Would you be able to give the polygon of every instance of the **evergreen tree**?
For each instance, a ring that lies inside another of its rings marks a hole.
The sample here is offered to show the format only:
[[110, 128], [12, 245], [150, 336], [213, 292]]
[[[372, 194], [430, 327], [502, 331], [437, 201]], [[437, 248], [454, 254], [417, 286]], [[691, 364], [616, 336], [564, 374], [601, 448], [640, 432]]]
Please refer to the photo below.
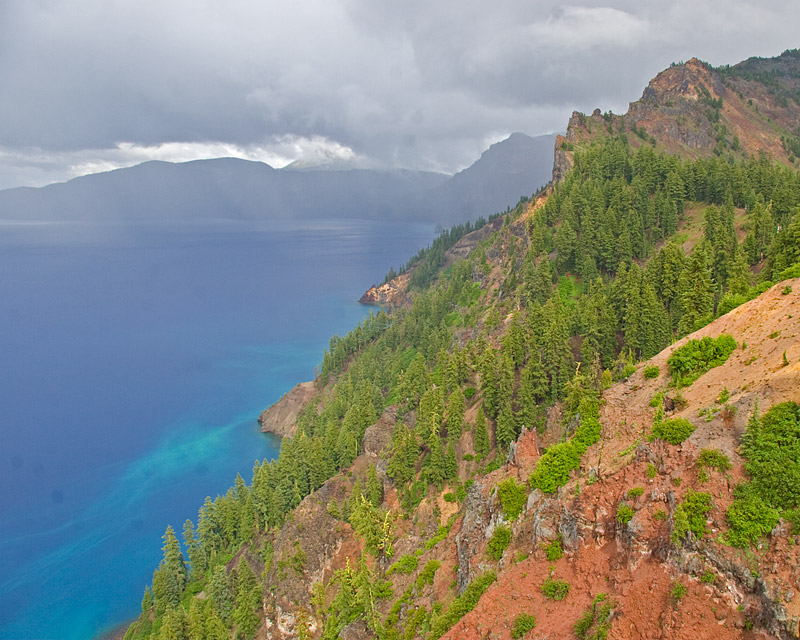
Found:
[[681, 308], [681, 318], [678, 329], [681, 335], [686, 335], [707, 324], [712, 319], [714, 306], [713, 285], [710, 272], [707, 263], [707, 254], [704, 246], [701, 242], [695, 249], [679, 281], [679, 296]]
[[230, 589], [228, 576], [224, 565], [218, 565], [214, 570], [208, 586], [208, 592], [217, 613], [222, 622], [226, 625], [230, 622], [233, 605], [233, 598]]
[[458, 476], [458, 464], [453, 441], [449, 441], [445, 456], [445, 471], [447, 480], [455, 480]]
[[141, 604], [142, 613], [148, 615], [153, 605], [153, 599], [152, 594], [150, 588], [146, 585]]
[[368, 469], [365, 490], [365, 497], [372, 505], [376, 507], [380, 506], [383, 501], [383, 483], [379, 480], [376, 469], [375, 464], [370, 464]]
[[189, 579], [194, 580], [199, 579], [204, 573], [206, 568], [201, 548], [195, 533], [192, 521], [188, 519], [184, 522], [183, 533], [183, 538], [190, 565]]
[[236, 625], [238, 637], [248, 639], [254, 636], [260, 622], [260, 616], [258, 612], [261, 605], [261, 592], [254, 574], [246, 559], [242, 557], [239, 562], [236, 583], [236, 594], [233, 612], [233, 620]]
[[510, 443], [516, 440], [516, 433], [515, 422], [510, 399], [503, 402], [498, 415], [497, 422], [497, 443], [505, 449], [507, 449]]
[[159, 640], [187, 640], [186, 619], [185, 612], [181, 606], [167, 607], [161, 620], [161, 625], [159, 633]]
[[488, 454], [490, 449], [490, 443], [486, 417], [483, 410], [483, 405], [478, 410], [473, 431], [474, 445], [475, 452], [480, 456], [484, 456]]
[[428, 483], [442, 486], [447, 477], [444, 446], [438, 432], [438, 428], [434, 427], [430, 432], [428, 443], [430, 453], [425, 466], [424, 472]]
[[458, 440], [463, 430], [463, 424], [466, 400], [460, 387], [456, 387], [449, 397], [445, 411], [447, 430], [449, 440]]

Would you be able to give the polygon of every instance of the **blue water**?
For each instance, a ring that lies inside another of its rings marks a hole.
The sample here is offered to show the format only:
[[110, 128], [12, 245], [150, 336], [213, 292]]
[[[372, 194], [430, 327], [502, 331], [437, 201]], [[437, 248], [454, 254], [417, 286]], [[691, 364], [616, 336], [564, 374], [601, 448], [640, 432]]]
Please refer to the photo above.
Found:
[[0, 607], [0, 639], [84, 639], [138, 614], [142, 592], [160, 558], [161, 536], [169, 523], [180, 533], [185, 518], [195, 518], [205, 496], [225, 491], [239, 471], [248, 482], [254, 460], [277, 455], [278, 439], [258, 432], [257, 414], [300, 381], [311, 379], [331, 334], [347, 332], [368, 310], [355, 303], [364, 289], [432, 240], [432, 227], [349, 220], [289, 224], [227, 223], [151, 228], [68, 225], [0, 226]]

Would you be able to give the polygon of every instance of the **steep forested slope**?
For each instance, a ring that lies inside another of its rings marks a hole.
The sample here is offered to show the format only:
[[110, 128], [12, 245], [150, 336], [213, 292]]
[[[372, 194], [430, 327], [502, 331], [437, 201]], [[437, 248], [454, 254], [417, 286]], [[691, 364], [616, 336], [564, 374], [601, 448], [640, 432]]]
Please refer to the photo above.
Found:
[[457, 239], [423, 276], [406, 273], [407, 300], [389, 315], [381, 310], [344, 337], [332, 339], [310, 397], [297, 413], [293, 437], [284, 439], [278, 460], [256, 462], [251, 483], [239, 478], [226, 495], [205, 501], [195, 523], [184, 524], [184, 557], [172, 528], [165, 535], [164, 556], [127, 638], [311, 638], [521, 637], [533, 629], [550, 638], [742, 637], [751, 632], [785, 637], [798, 632], [796, 539], [800, 498], [796, 455], [800, 441], [800, 297], [800, 178], [794, 170], [761, 157], [710, 154], [694, 159], [666, 153], [648, 140], [634, 146], [625, 134], [612, 133], [565, 143], [572, 168], [549, 191]]

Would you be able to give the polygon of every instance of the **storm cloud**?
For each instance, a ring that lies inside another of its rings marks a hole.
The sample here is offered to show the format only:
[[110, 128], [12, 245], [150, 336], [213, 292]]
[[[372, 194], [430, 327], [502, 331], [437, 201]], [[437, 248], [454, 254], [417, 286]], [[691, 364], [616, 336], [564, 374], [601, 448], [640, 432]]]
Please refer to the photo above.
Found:
[[567, 4], [551, 1], [360, 0], [213, 0], [6, 0], [0, 6], [0, 186], [36, 185], [153, 159], [182, 161], [205, 157], [236, 156], [281, 166], [295, 160], [310, 162], [342, 160], [357, 166], [402, 167], [453, 172], [472, 162], [488, 145], [518, 130], [532, 135], [564, 129], [571, 110], [621, 110], [638, 97], [649, 79], [672, 62], [696, 56], [713, 64], [732, 64], [752, 55], [771, 56], [797, 46], [800, 5], [785, 2], [697, 1], [658, 2], [646, 0]]

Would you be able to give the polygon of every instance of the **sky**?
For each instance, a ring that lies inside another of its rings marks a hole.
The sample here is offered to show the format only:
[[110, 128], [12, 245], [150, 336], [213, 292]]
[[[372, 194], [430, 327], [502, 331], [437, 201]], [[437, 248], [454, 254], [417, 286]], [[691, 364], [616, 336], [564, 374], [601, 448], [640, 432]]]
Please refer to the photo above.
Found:
[[151, 160], [181, 161], [228, 156], [264, 161], [277, 168], [294, 161], [313, 163], [334, 161], [356, 166], [456, 172], [472, 163], [491, 144], [517, 131], [534, 135], [564, 130], [572, 110], [624, 112], [660, 70], [695, 56], [715, 65], [732, 64], [751, 56], [773, 56], [799, 45], [800, 4], [783, 0], [621, 0], [572, 4], [548, 0], [127, 0], [1, 0], [0, 17], [0, 188], [42, 185]]

